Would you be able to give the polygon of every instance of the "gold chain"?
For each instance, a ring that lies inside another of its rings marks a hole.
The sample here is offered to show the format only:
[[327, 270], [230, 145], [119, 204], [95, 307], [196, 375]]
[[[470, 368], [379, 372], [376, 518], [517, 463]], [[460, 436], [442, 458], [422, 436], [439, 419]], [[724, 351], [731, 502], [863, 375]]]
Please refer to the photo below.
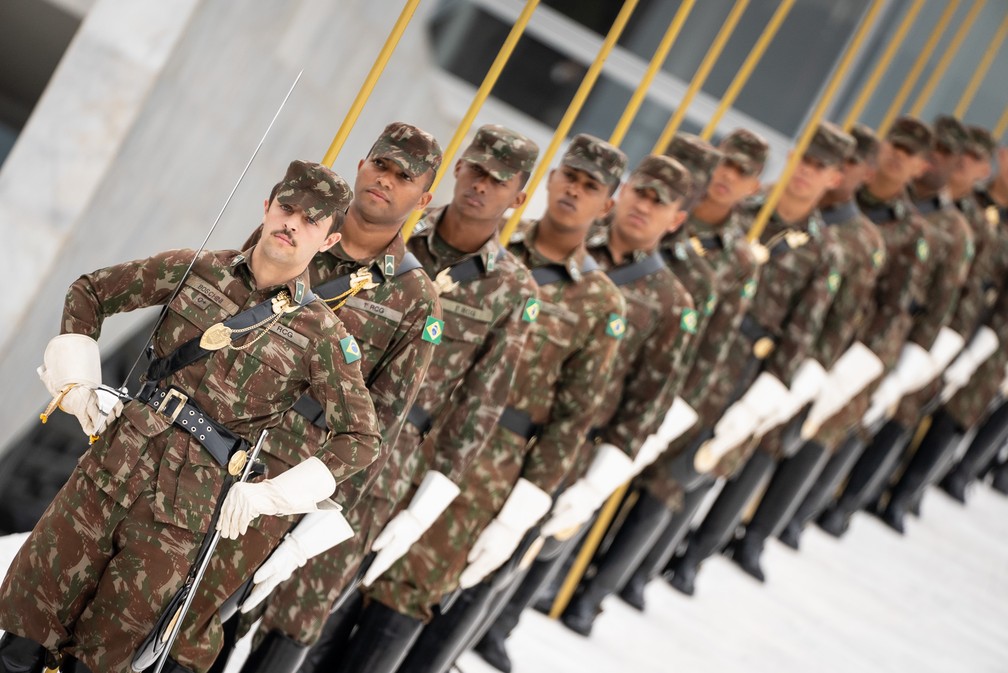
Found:
[[372, 282], [369, 277], [354, 284], [351, 288], [337, 296], [328, 299], [324, 299], [325, 303], [329, 305], [334, 312], [342, 307], [350, 297], [354, 296]]
[[279, 293], [275, 299], [281, 301], [281, 310], [255, 324], [244, 328], [234, 329], [231, 333], [232, 341], [234, 337], [255, 329], [264, 325], [262, 332], [241, 346], [237, 346], [232, 343], [231, 347], [236, 350], [243, 350], [247, 349], [263, 338], [285, 313], [283, 309], [289, 302], [289, 295], [285, 289]]

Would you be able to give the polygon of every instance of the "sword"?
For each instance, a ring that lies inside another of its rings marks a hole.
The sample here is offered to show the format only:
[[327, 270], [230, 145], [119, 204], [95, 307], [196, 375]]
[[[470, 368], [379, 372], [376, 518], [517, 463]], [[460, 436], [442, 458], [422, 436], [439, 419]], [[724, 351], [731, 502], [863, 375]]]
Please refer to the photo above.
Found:
[[267, 434], [267, 430], [263, 430], [247, 459], [240, 475], [232, 475], [227, 481], [217, 502], [211, 521], [211, 526], [205, 538], [183, 585], [169, 602], [155, 626], [139, 647], [131, 663], [131, 668], [134, 672], [141, 673], [153, 665], [153, 673], [161, 672], [187, 613], [195, 596], [195, 591], [202, 579], [208, 567], [214, 550], [220, 540], [221, 534], [216, 528], [221, 506], [228, 492], [233, 484], [247, 481], [253, 474], [261, 470], [261, 465], [256, 461]]

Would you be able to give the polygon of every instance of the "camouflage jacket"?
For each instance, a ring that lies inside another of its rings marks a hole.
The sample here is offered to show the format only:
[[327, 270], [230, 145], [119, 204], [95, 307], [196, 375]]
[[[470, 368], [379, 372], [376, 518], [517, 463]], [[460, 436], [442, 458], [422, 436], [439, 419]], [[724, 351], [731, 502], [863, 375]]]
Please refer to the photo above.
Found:
[[975, 250], [972, 230], [966, 220], [944, 194], [927, 198], [913, 198], [914, 207], [930, 226], [931, 232], [930, 236], [931, 272], [926, 293], [927, 303], [916, 318], [908, 339], [926, 349], [930, 349], [940, 329], [949, 324], [953, 317], [973, 259]]
[[950, 325], [968, 339], [992, 315], [994, 306], [1003, 290], [1008, 274], [1008, 227], [999, 208], [985, 195], [981, 193], [974, 196], [957, 200], [956, 205], [966, 219], [974, 234], [975, 248], [975, 257], [961, 294], [958, 306]]
[[[602, 396], [603, 400], [595, 419], [599, 440], [614, 445], [634, 457], [646, 437], [656, 431], [679, 389], [682, 379], [681, 358], [696, 329], [698, 316], [688, 292], [664, 264], [660, 268], [645, 276], [618, 286], [626, 302], [625, 331], [612, 364], [608, 385]], [[607, 229], [589, 237], [587, 247], [602, 269], [608, 272], [641, 262], [649, 257], [648, 253], [637, 252], [627, 262], [616, 264], [607, 245], [609, 238]]]
[[[668, 266], [690, 295], [697, 310], [698, 318], [696, 331], [682, 356], [682, 366], [688, 370], [696, 359], [698, 350], [703, 342], [709, 321], [718, 305], [717, 273], [712, 265], [691, 241], [687, 223], [675, 232], [664, 237], [659, 246], [661, 252]], [[683, 389], [683, 394], [689, 394], [688, 383]]]
[[825, 319], [822, 331], [815, 348], [815, 357], [826, 369], [830, 368], [852, 343], [859, 328], [865, 319], [867, 308], [872, 303], [877, 277], [886, 260], [885, 243], [877, 227], [861, 213], [854, 200], [821, 211], [825, 223], [843, 250], [844, 260], [841, 282]]
[[[321, 404], [332, 433], [277, 457], [290, 466], [315, 455], [331, 469], [338, 482], [370, 465], [378, 455], [380, 439], [373, 405], [365, 390], [359, 365], [346, 362], [336, 344], [348, 335], [343, 325], [318, 298], [280, 319], [263, 338], [253, 340], [263, 332], [254, 329], [236, 348], [224, 347], [164, 378], [159, 386], [173, 386], [188, 395], [206, 414], [238, 436], [252, 443], [262, 429], [277, 426], [282, 416], [304, 392], [310, 392]], [[190, 433], [176, 430], [167, 419], [139, 401], [130, 401], [122, 413], [129, 424], [120, 423], [111, 437], [98, 442], [81, 459], [81, 467], [108, 493], [128, 508], [142, 484], [131, 476], [148, 438], [160, 436], [166, 445], [158, 475], [158, 498], [170, 521], [191, 530], [206, 530], [225, 472]], [[154, 355], [163, 358], [188, 341], [199, 337], [211, 326], [273, 297], [281, 287], [257, 289], [244, 252], [201, 252], [177, 296], [171, 302], [153, 341]], [[106, 316], [168, 302], [196, 252], [179, 249], [97, 271], [79, 278], [67, 292], [61, 332], [82, 333], [97, 339]], [[293, 298], [309, 284], [307, 272], [285, 285]]]
[[[442, 207], [429, 212], [416, 228], [408, 244], [439, 289], [444, 323], [442, 336], [416, 402], [435, 421], [424, 447], [433, 447], [435, 454], [427, 457], [426, 469], [418, 468], [415, 477], [421, 478], [427, 469], [436, 469], [456, 481], [485, 443], [504, 408], [527, 335], [538, 314], [538, 289], [528, 270], [493, 237], [476, 254], [465, 254], [452, 250], [435, 233], [444, 211]], [[460, 282], [452, 282], [446, 271], [471, 259], [478, 264], [479, 276]]]
[[873, 301], [856, 337], [877, 355], [888, 371], [895, 365], [902, 347], [913, 325], [914, 318], [926, 303], [926, 290], [930, 272], [930, 252], [929, 229], [916, 213], [905, 194], [886, 201], [880, 200], [863, 187], [857, 194], [858, 204], [864, 214], [878, 227], [886, 246], [886, 259], [878, 277]]

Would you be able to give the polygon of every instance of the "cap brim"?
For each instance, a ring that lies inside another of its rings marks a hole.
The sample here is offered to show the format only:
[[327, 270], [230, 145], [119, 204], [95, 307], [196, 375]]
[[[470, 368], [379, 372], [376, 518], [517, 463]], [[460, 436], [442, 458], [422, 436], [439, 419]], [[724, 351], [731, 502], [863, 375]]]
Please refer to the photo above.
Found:
[[495, 179], [502, 182], [506, 182], [512, 178], [517, 172], [516, 170], [495, 159], [486, 159], [481, 157], [463, 156], [461, 159], [471, 164], [479, 166], [485, 170]]
[[392, 161], [413, 178], [417, 177], [422, 174], [417, 172], [411, 167], [411, 157], [403, 151], [397, 149], [390, 148], [372, 152], [369, 158], [379, 158]]
[[761, 166], [745, 153], [724, 153], [723, 160], [733, 163], [748, 175], [753, 175], [759, 172]]
[[584, 172], [600, 182], [608, 186], [613, 186], [618, 182], [599, 168], [596, 164], [592, 162], [577, 156], [567, 156], [561, 164]]
[[634, 185], [634, 189], [639, 190], [653, 190], [661, 203], [668, 204], [674, 202], [678, 195], [667, 183], [656, 178], [638, 175], [636, 183]]

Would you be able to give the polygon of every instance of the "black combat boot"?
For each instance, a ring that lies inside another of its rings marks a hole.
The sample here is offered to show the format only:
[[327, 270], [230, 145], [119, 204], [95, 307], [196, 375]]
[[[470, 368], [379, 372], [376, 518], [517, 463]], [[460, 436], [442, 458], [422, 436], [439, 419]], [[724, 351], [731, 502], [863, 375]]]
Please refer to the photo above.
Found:
[[48, 663], [53, 663], [50, 653], [38, 643], [32, 640], [7, 632], [0, 636], [0, 673], [42, 673]]
[[[422, 631], [411, 647], [405, 659], [397, 669], [397, 673], [440, 673], [448, 671], [456, 659], [463, 651], [485, 617], [489, 604], [494, 598], [493, 584], [489, 579], [478, 585], [462, 591], [447, 611], [438, 614]], [[345, 673], [371, 672], [371, 668], [349, 669]]]
[[[92, 673], [90, 668], [76, 658], [68, 655], [65, 655], [59, 665], [59, 673]], [[166, 662], [166, 666], [162, 669], [164, 673], [170, 673], [173, 669], [170, 668], [171, 665], [179, 665], [173, 659], [169, 658]]]
[[407, 615], [402, 614], [374, 600], [363, 609], [357, 629], [342, 654], [337, 668], [321, 669], [327, 671], [337, 671], [341, 673], [395, 673], [404, 660], [423, 629], [423, 622]]
[[269, 631], [261, 643], [251, 651], [241, 669], [241, 673], [296, 673], [302, 665], [308, 655], [309, 647], [275, 629]]
[[940, 483], [940, 487], [955, 500], [965, 504], [965, 493], [968, 486], [977, 479], [983, 469], [997, 454], [1008, 438], [1008, 403], [1002, 403], [981, 426], [962, 459], [944, 478]]
[[994, 469], [993, 474], [992, 487], [997, 491], [1005, 495], [1008, 495], [1008, 463], [1004, 463]]
[[801, 534], [806, 524], [820, 516], [832, 501], [839, 487], [858, 460], [866, 445], [859, 435], [852, 432], [837, 448], [802, 501], [792, 519], [785, 527], [780, 539], [786, 545], [796, 550], [799, 548]]
[[351, 634], [359, 621], [363, 610], [364, 596], [356, 587], [342, 599], [337, 601], [336, 609], [331, 612], [324, 625], [318, 640], [310, 649], [297, 673], [327, 673], [337, 669], [347, 649]]

